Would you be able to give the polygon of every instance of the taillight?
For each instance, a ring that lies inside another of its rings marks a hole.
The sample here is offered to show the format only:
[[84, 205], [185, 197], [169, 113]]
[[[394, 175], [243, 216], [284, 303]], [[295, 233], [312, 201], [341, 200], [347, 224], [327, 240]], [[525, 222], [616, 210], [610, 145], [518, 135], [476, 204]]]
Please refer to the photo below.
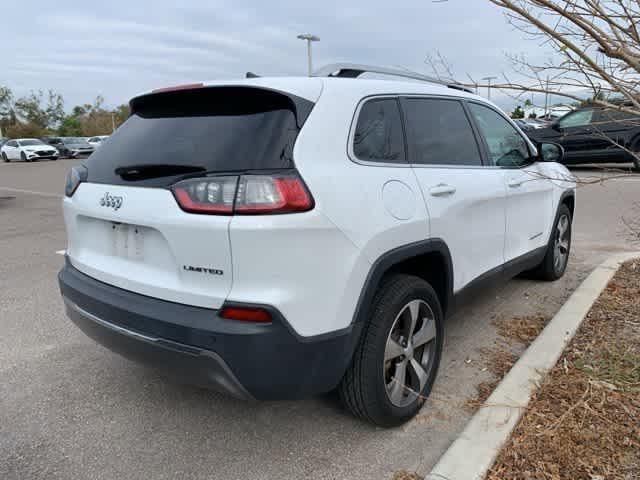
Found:
[[238, 178], [235, 176], [225, 176], [221, 177], [209, 177], [183, 181], [178, 183], [171, 188], [176, 199], [183, 210], [194, 213], [225, 214], [229, 214], [233, 213], [233, 206]]
[[88, 172], [86, 167], [82, 165], [78, 165], [71, 168], [68, 173], [65, 184], [65, 195], [70, 198], [75, 192], [80, 184], [87, 179]]
[[271, 214], [301, 212], [313, 209], [313, 200], [305, 185], [297, 174], [293, 173], [286, 174], [209, 177], [186, 180], [178, 183], [172, 187], [174, 195], [182, 209], [191, 213], [220, 214]]

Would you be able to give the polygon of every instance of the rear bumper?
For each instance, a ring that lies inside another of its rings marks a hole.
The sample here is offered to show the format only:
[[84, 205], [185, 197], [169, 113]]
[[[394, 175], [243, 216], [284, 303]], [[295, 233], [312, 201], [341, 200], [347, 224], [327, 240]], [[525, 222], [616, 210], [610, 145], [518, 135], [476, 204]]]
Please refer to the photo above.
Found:
[[349, 363], [360, 333], [360, 324], [355, 324], [347, 330], [315, 338], [300, 338], [289, 326], [285, 319], [274, 309], [270, 309], [274, 321], [269, 324], [257, 324], [224, 319], [218, 316], [218, 311], [169, 302], [126, 291], [100, 282], [79, 272], [68, 260], [59, 274], [59, 284], [69, 317], [85, 334], [113, 351], [133, 360], [159, 369], [183, 382], [199, 385], [244, 399], [269, 400], [299, 398], [326, 392], [336, 387]]

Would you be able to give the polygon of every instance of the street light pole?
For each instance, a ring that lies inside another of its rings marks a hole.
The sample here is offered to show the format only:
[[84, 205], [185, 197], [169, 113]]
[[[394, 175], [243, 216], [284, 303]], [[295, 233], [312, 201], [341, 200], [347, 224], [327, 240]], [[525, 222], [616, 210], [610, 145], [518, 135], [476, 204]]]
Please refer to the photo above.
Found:
[[549, 89], [549, 75], [547, 75], [546, 80], [545, 98], [544, 117], [546, 119], [547, 119], [548, 111]]
[[311, 43], [315, 41], [320, 41], [320, 37], [310, 34], [301, 34], [296, 37], [302, 40], [306, 40], [307, 44], [308, 68], [308, 77], [312, 76], [312, 50]]
[[491, 84], [492, 80], [496, 79], [498, 77], [492, 76], [488, 76], [481, 79], [487, 81], [488, 85], [488, 100], [492, 99], [491, 98]]

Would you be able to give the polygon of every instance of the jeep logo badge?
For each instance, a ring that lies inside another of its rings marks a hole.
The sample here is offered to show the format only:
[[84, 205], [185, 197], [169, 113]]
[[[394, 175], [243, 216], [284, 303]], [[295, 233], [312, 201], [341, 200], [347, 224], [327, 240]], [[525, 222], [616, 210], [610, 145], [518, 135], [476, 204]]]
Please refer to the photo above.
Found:
[[114, 210], [118, 210], [121, 206], [123, 202], [123, 198], [120, 196], [113, 196], [107, 191], [104, 196], [100, 200], [100, 206], [109, 207], [113, 208]]

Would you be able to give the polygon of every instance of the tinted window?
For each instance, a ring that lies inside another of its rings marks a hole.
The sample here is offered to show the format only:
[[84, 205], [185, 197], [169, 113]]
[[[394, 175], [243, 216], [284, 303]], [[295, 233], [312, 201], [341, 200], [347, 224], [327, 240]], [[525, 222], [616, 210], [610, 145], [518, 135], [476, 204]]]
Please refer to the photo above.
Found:
[[299, 129], [299, 110], [306, 106], [307, 115], [314, 104], [304, 99], [262, 89], [245, 87], [214, 87], [153, 94], [134, 100], [132, 115], [116, 131], [105, 144], [95, 151], [86, 162], [89, 182], [157, 186], [168, 185], [187, 172], [220, 172], [293, 168], [292, 153]]
[[354, 138], [353, 150], [356, 158], [367, 161], [388, 162], [405, 162], [404, 142], [401, 119], [398, 104], [395, 99], [368, 100], [360, 110]]
[[469, 103], [470, 110], [487, 145], [490, 163], [497, 166], [519, 166], [530, 163], [530, 154], [527, 143], [524, 139], [510, 123], [503, 117], [492, 109], [475, 103]]
[[460, 102], [451, 100], [407, 98], [403, 102], [403, 107], [406, 118], [407, 134], [410, 147], [410, 162], [418, 164], [451, 165], [482, 165], [481, 156], [469, 121]]
[[561, 118], [558, 122], [561, 128], [575, 127], [580, 126], [589, 125], [592, 121], [594, 110], [592, 109], [585, 109], [573, 112], [568, 114]]
[[9, 141], [8, 143], [7, 141], [7, 146], [14, 147], [18, 146], [16, 141]]
[[640, 116], [625, 112], [613, 109], [603, 109], [597, 111], [595, 115], [595, 122], [618, 122], [624, 126], [636, 126], [640, 125]]

